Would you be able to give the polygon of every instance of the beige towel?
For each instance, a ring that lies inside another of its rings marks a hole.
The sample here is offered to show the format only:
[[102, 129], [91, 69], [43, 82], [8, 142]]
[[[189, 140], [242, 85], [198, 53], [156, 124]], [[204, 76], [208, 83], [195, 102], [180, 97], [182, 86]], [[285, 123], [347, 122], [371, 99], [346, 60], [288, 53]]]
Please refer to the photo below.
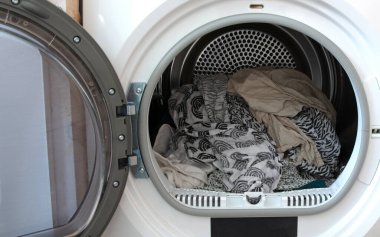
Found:
[[301, 145], [301, 149], [298, 158], [298, 162], [305, 160], [310, 164], [320, 166], [324, 164], [314, 142], [303, 133], [289, 118], [293, 117], [299, 113], [303, 107], [312, 107], [324, 112], [331, 121], [335, 124], [336, 113], [332, 105], [326, 96], [320, 91], [313, 86], [311, 80], [304, 74], [295, 70], [289, 69], [263, 70], [251, 69], [247, 69], [238, 72], [231, 76], [228, 85], [228, 92], [236, 93], [243, 97], [250, 107], [251, 111], [259, 121], [263, 122], [267, 126], [269, 135], [273, 138], [277, 145], [279, 152], [284, 152], [289, 149]]

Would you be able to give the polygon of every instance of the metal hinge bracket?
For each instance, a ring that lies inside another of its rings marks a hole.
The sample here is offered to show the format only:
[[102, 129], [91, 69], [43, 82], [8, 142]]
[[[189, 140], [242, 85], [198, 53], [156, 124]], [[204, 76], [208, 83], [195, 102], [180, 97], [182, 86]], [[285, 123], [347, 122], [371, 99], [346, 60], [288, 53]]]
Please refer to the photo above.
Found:
[[135, 166], [138, 164], [138, 160], [137, 162], [138, 157], [136, 156], [129, 156], [127, 157], [118, 159], [118, 165], [119, 169], [123, 169], [127, 167], [128, 165], [128, 167]]
[[136, 106], [134, 102], [127, 102], [127, 104], [122, 104], [124, 105], [118, 106], [116, 108], [116, 116], [119, 117], [131, 116], [136, 114]]

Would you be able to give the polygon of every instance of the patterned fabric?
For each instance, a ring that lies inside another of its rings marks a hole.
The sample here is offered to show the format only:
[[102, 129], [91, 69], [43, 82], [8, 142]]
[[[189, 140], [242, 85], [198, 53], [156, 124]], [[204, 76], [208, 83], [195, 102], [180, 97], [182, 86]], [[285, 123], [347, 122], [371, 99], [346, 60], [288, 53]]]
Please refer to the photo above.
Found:
[[225, 174], [221, 171], [217, 169], [216, 169], [211, 173], [209, 174], [208, 179], [208, 183], [202, 186], [194, 187], [194, 189], [200, 189], [210, 191], [222, 192], [226, 192], [227, 191], [227, 187], [224, 185], [223, 181]]
[[340, 153], [341, 146], [336, 132], [331, 121], [327, 117], [324, 113], [314, 108], [304, 108], [301, 112], [294, 117], [292, 119], [296, 125], [300, 127], [300, 129], [316, 143], [317, 148], [321, 155], [324, 165], [319, 167], [311, 165], [304, 161], [297, 167], [300, 172], [311, 175], [312, 177], [326, 179], [335, 177], [338, 170], [338, 160]]
[[277, 152], [285, 152], [294, 147], [300, 146], [300, 151], [297, 156], [299, 164], [304, 160], [316, 166], [322, 166], [324, 163], [314, 141], [309, 137], [290, 119], [300, 113], [304, 107], [316, 108], [325, 113], [334, 122], [336, 111], [324, 93], [313, 85], [309, 77], [298, 71], [291, 69], [244, 69], [230, 76], [228, 83], [228, 91], [239, 94], [248, 104], [251, 111], [257, 120], [264, 123], [268, 129], [268, 133], [276, 143]]
[[169, 108], [169, 112], [177, 128], [182, 128], [191, 124], [198, 122], [209, 122], [207, 115], [204, 104], [204, 101], [202, 96], [195, 85], [184, 85], [177, 90], [169, 99], [168, 104]]
[[338, 160], [341, 146], [335, 130], [330, 120], [326, 116], [325, 114], [314, 108], [304, 108], [301, 112], [291, 119], [303, 130], [303, 132], [306, 134], [315, 142], [318, 150], [319, 151], [324, 162], [324, 166], [317, 167], [304, 162], [298, 165], [296, 163], [299, 147], [298, 147], [288, 151], [287, 158], [281, 161], [283, 165], [281, 179], [276, 190], [293, 190], [301, 187], [318, 179], [326, 180], [327, 186], [329, 186], [339, 172], [338, 169]]
[[[226, 92], [227, 77], [223, 75], [215, 76], [202, 76], [195, 79], [196, 85], [184, 85], [173, 94], [169, 100], [169, 111], [178, 129], [173, 136], [168, 154], [172, 154], [177, 157], [184, 157], [199, 167], [208, 167], [209, 183], [203, 188], [207, 190], [236, 192], [257, 191], [271, 192], [275, 189], [280, 190], [290, 190], [298, 188], [317, 179], [330, 180], [336, 176], [340, 151], [340, 144], [332, 122], [324, 113], [315, 108], [305, 108], [290, 120], [300, 128], [310, 139], [314, 141], [324, 163], [322, 166], [316, 166], [304, 161], [299, 164], [297, 156], [301, 147], [295, 147], [287, 151], [284, 160], [282, 153], [277, 153], [275, 144], [268, 134], [265, 125], [257, 121], [250, 112], [249, 107], [242, 97]], [[214, 166], [218, 170], [212, 171], [209, 166]]]
[[226, 94], [228, 77], [222, 73], [217, 75], [209, 75], [199, 76], [195, 79], [195, 83], [198, 87], [201, 92], [204, 99], [205, 106], [210, 122], [228, 122], [228, 115], [226, 118], [226, 111], [227, 105]]
[[[256, 121], [248, 110], [248, 107], [240, 97], [226, 94], [226, 91], [215, 93], [208, 93], [213, 85], [220, 83], [214, 78], [214, 83], [209, 83], [201, 82], [203, 80], [210, 80], [210, 78], [206, 77], [201, 79], [198, 84], [202, 84], [200, 92], [195, 85], [185, 85], [172, 96], [169, 100], [169, 110], [178, 129], [172, 140], [172, 151], [175, 153], [185, 153], [189, 159], [199, 162], [208, 163], [212, 163], [224, 173], [223, 182], [224, 186], [227, 191], [238, 193], [249, 191], [257, 191], [272, 192], [276, 187], [280, 177], [280, 169], [281, 165], [279, 162], [280, 156], [276, 153], [274, 144], [267, 134], [264, 126]], [[222, 122], [215, 122], [220, 121], [221, 115], [216, 119], [215, 114], [219, 114], [221, 101], [214, 96], [222, 96], [227, 109], [224, 113], [224, 118]], [[219, 101], [219, 103], [212, 103], [215, 101]]]
[[294, 190], [306, 185], [311, 182], [316, 180], [315, 178], [308, 176], [303, 176], [298, 172], [296, 163], [295, 162], [289, 159], [284, 159], [281, 163], [283, 164], [281, 178], [276, 189], [276, 191], [287, 191]]

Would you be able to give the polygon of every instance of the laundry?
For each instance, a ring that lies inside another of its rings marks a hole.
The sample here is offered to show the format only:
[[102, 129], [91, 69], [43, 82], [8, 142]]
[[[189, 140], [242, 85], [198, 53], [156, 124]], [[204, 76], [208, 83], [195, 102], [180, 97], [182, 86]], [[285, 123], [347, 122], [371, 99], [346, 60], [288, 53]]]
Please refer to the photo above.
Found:
[[318, 179], [329, 179], [334, 177], [337, 169], [340, 146], [338, 138], [334, 129], [335, 111], [328, 99], [319, 90], [314, 88], [306, 76], [294, 70], [271, 70], [270, 71], [252, 70], [243, 70], [229, 77], [223, 74], [197, 76], [192, 85], [184, 85], [174, 92], [169, 100], [169, 112], [177, 128], [173, 132], [168, 124], [162, 130], [167, 132], [158, 134], [154, 148], [158, 162], [164, 173], [175, 187], [204, 188], [208, 190], [225, 191], [239, 193], [249, 191], [271, 192], [275, 190], [289, 190], [299, 188]]
[[303, 162], [297, 166], [298, 171], [304, 174], [308, 174], [316, 178], [328, 179], [333, 178], [337, 176], [338, 170], [338, 164], [341, 147], [338, 136], [331, 121], [327, 118], [326, 114], [322, 112], [315, 108], [304, 108], [301, 112], [291, 119], [304, 133], [314, 141], [325, 165], [319, 166], [312, 165], [305, 161], [301, 161]]
[[[228, 82], [228, 91], [241, 95], [249, 105], [251, 111], [257, 120], [264, 123], [268, 129], [268, 134], [276, 141], [277, 152], [284, 152], [299, 147], [296, 164], [300, 165], [301, 169], [314, 175], [320, 175], [324, 177], [333, 177], [333, 172], [337, 167], [337, 160], [339, 155], [340, 147], [333, 125], [335, 123], [336, 115], [334, 108], [330, 102], [324, 94], [313, 86], [310, 79], [302, 73], [291, 69], [259, 70], [255, 69], [246, 69], [233, 74]], [[324, 123], [307, 123], [305, 119], [300, 119], [301, 116], [296, 116], [305, 108], [314, 108], [323, 119]], [[333, 143], [332, 147], [325, 147], [329, 143]], [[326, 153], [323, 149], [334, 150]], [[299, 126], [303, 124], [309, 124], [309, 126]], [[316, 128], [318, 132], [311, 132]], [[332, 133], [326, 137], [327, 132]], [[301, 121], [297, 123], [297, 118]]]
[[297, 166], [293, 161], [287, 158], [281, 161], [283, 165], [281, 171], [281, 178], [275, 191], [288, 191], [298, 189], [316, 180], [318, 180], [317, 179], [310, 176], [305, 176], [301, 175], [298, 171]]
[[201, 187], [205, 184], [208, 183], [207, 179], [207, 175], [214, 170], [213, 166], [201, 163], [195, 164], [190, 160], [186, 159], [185, 156], [181, 156], [167, 155], [169, 149], [169, 145], [170, 139], [173, 135], [173, 131], [170, 125], [165, 124], [160, 127], [153, 148], [155, 157], [163, 173], [167, 178], [169, 182], [174, 187], [190, 188], [197, 187]]
[[272, 192], [277, 185], [280, 177], [280, 163], [281, 155], [277, 154], [273, 141], [268, 137], [265, 126], [255, 120], [249, 110], [247, 105], [241, 97], [228, 94], [226, 90], [227, 86], [227, 76], [223, 75], [215, 76], [206, 76], [195, 79], [196, 85], [185, 85], [175, 92], [169, 100], [169, 110], [176, 125], [177, 130], [172, 140], [171, 154], [175, 156], [186, 154], [187, 158], [193, 161], [212, 164], [224, 173], [223, 183], [227, 191], [239, 193], [247, 191], [257, 191]]

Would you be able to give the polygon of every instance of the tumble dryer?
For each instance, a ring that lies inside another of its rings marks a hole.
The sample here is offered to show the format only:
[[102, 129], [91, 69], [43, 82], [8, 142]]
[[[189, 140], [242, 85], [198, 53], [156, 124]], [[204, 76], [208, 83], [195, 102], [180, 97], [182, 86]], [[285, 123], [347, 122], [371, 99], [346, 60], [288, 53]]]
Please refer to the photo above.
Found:
[[[380, 218], [380, 178], [378, 149], [380, 144], [380, 113], [378, 109], [380, 90], [380, 71], [378, 65], [380, 28], [377, 24], [377, 2], [341, 1], [248, 1], [244, 0], [174, 1], [153, 2], [142, 5], [133, 1], [84, 1], [84, 26], [90, 35], [57, 8], [45, 1], [29, 0], [0, 0], [1, 94], [3, 98], [0, 104], [2, 111], [0, 147], [2, 151], [0, 171], [0, 236], [32, 236], [232, 236], [259, 235], [264, 236], [365, 236]], [[325, 187], [265, 193], [261, 192], [234, 193], [214, 190], [179, 188], [172, 186], [162, 172], [154, 156], [152, 143], [163, 118], [165, 107], [172, 92], [189, 83], [198, 75], [221, 73], [230, 74], [242, 69], [258, 67], [287, 68], [300, 70], [327, 96], [337, 111], [336, 129], [341, 143], [340, 168], [338, 177]], [[141, 21], [138, 25], [131, 21]]]

